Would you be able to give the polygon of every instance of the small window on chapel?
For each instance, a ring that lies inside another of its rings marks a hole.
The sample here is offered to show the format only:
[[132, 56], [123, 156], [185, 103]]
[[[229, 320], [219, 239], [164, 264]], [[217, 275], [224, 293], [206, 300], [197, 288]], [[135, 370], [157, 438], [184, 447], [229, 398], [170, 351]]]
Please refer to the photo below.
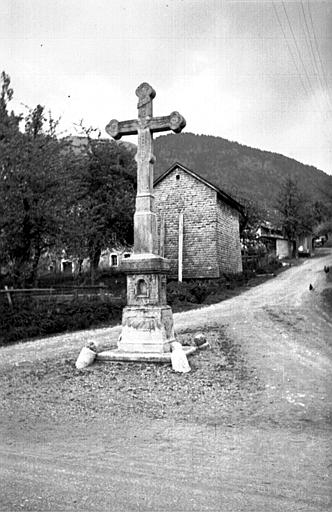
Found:
[[180, 176], [178, 173], [176, 176], [176, 180], [180, 180]]

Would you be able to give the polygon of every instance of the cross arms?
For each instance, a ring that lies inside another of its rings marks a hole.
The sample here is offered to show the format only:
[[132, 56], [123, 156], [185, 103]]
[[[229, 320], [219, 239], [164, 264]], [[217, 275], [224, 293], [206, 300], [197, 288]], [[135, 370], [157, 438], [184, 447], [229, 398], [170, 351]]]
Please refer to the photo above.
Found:
[[138, 120], [132, 120], [120, 122], [113, 118], [108, 124], [105, 129], [108, 134], [116, 140], [120, 139], [123, 136], [137, 134], [138, 132]]
[[168, 116], [152, 117], [147, 116], [143, 119], [120, 122], [114, 119], [110, 121], [106, 128], [107, 133], [116, 140], [120, 139], [123, 136], [137, 134], [140, 127], [141, 128], [148, 128], [152, 132], [160, 132], [170, 130], [179, 134], [186, 125], [186, 122], [182, 115], [175, 111]]
[[151, 132], [160, 132], [164, 131], [171, 130], [176, 133], [180, 133], [186, 125], [186, 121], [182, 115], [175, 111], [168, 116], [157, 117], [151, 118], [148, 125]]

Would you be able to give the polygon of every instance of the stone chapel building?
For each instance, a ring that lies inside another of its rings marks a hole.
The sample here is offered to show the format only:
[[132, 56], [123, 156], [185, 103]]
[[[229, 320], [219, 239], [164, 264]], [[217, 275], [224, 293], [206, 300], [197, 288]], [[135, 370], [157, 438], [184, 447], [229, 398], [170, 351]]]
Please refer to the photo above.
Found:
[[179, 163], [175, 163], [154, 182], [155, 210], [157, 217], [158, 245], [162, 256], [171, 260], [171, 276], [187, 278], [218, 278], [224, 273], [242, 273], [241, 247], [239, 229], [239, 217], [243, 208], [238, 202], [202, 177]]

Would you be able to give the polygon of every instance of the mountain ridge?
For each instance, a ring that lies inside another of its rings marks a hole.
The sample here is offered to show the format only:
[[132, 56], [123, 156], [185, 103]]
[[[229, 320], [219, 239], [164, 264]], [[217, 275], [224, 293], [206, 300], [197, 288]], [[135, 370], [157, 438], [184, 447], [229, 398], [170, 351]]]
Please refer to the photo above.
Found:
[[[299, 162], [292, 158], [276, 153], [252, 147], [212, 135], [200, 135], [187, 132], [178, 134], [169, 134], [157, 137], [154, 141], [154, 153], [156, 157], [156, 162], [154, 168], [154, 181], [176, 162], [192, 170], [241, 203], [241, 200], [254, 201], [265, 212], [270, 220], [274, 220], [278, 215], [276, 209], [277, 197], [284, 181], [289, 177], [297, 183], [299, 187], [312, 202], [321, 201], [332, 211], [332, 177], [316, 167]], [[74, 150], [79, 151], [87, 144], [87, 138], [70, 136]], [[116, 142], [132, 153], [136, 153], [137, 147], [133, 142], [122, 140]], [[100, 139], [104, 141], [111, 139]]]
[[297, 182], [300, 189], [313, 201], [321, 201], [332, 208], [332, 177], [316, 167], [301, 163], [294, 159], [280, 154], [248, 146], [219, 137], [208, 135], [198, 135], [188, 132], [175, 135], [170, 134], [156, 138], [154, 142], [154, 152], [156, 157], [155, 172], [154, 178], [157, 178], [176, 161], [194, 171], [237, 199], [242, 198], [255, 201], [264, 209], [272, 215], [276, 208], [277, 197], [283, 182], [289, 177]]

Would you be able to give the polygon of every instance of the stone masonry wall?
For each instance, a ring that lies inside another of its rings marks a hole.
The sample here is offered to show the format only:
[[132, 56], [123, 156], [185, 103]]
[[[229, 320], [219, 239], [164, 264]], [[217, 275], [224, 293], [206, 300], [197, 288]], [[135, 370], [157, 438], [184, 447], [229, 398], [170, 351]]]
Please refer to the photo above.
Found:
[[179, 212], [183, 210], [184, 227], [183, 246], [183, 278], [219, 278], [218, 252], [217, 245], [217, 213], [216, 208], [217, 196], [216, 192], [180, 168], [172, 171], [165, 179], [158, 183], [154, 190], [155, 200], [155, 211], [157, 215], [158, 247], [160, 243], [160, 228], [162, 211], [165, 218], [165, 249], [164, 256], [171, 260], [172, 276], [176, 277], [178, 273], [178, 244]]
[[217, 242], [218, 258], [220, 273], [238, 273], [242, 272], [242, 266], [241, 247], [239, 229], [239, 215], [238, 211], [230, 207], [230, 206], [218, 199], [217, 210]]

